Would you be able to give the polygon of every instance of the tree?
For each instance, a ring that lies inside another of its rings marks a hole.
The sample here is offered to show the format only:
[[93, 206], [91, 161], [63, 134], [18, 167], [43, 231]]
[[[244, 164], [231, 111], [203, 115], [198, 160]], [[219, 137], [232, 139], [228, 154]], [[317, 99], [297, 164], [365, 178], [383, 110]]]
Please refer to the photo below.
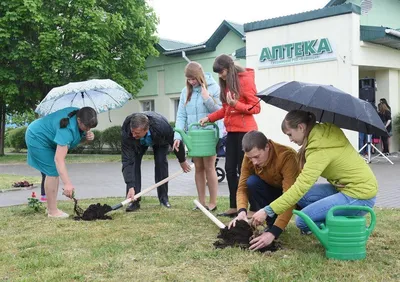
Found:
[[136, 95], [143, 85], [143, 80], [146, 79], [145, 60], [148, 56], [156, 56], [157, 52], [154, 46], [157, 41], [155, 34], [157, 21], [156, 15], [144, 0], [55, 0], [51, 1], [31, 0], [14, 0], [12, 1], [3, 1], [0, 6], [0, 79], [1, 83], [0, 98], [0, 155], [4, 155], [4, 140], [5, 118], [6, 114], [22, 113], [29, 109], [34, 109], [40, 100], [54, 87], [62, 85], [72, 81], [80, 81], [95, 77], [100, 78], [110, 78], [122, 85], [131, 94]]

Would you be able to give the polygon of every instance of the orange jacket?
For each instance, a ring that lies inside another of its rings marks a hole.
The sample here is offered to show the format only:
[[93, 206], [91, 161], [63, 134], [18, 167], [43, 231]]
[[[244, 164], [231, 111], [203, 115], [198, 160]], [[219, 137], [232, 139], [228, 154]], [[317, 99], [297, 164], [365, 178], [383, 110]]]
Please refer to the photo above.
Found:
[[[223, 118], [224, 118], [224, 122], [227, 132], [246, 132], [258, 129], [256, 122], [252, 114], [258, 114], [261, 108], [259, 104], [257, 104], [259, 99], [255, 96], [257, 92], [254, 80], [255, 79], [254, 70], [247, 68], [245, 72], [238, 73], [240, 89], [240, 96], [238, 101], [234, 107], [224, 102], [221, 109], [208, 115], [209, 121], [214, 122]], [[254, 106], [251, 110], [248, 109]]]
[[[281, 189], [283, 193], [287, 192], [289, 188], [291, 188], [300, 172], [299, 166], [297, 160], [297, 152], [291, 148], [269, 140], [268, 142], [270, 150], [268, 158], [265, 164], [261, 169], [257, 169], [253, 164], [249, 158], [245, 155], [242, 164], [241, 171], [236, 198], [237, 198], [237, 210], [244, 208], [247, 209], [248, 205], [248, 192], [246, 183], [248, 178], [252, 175], [257, 175], [264, 181], [276, 189]], [[279, 236], [280, 232], [285, 229], [292, 216], [292, 211], [294, 207], [292, 207], [278, 216], [274, 224], [274, 225], [280, 229], [275, 232], [276, 228], [271, 228], [272, 232], [276, 237]]]

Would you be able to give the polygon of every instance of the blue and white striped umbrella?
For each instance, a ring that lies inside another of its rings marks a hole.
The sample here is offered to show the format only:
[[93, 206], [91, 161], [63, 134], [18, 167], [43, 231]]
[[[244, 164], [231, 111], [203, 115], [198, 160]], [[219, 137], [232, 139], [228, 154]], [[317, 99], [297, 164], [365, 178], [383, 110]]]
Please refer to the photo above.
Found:
[[35, 112], [42, 116], [47, 115], [61, 109], [68, 107], [75, 107], [79, 108], [86, 107], [91, 107], [99, 113], [105, 112], [113, 109], [122, 107], [128, 100], [132, 98], [132, 95], [121, 86], [115, 82], [109, 79], [93, 79], [86, 81], [69, 83], [63, 86], [53, 88], [46, 96], [36, 108]]

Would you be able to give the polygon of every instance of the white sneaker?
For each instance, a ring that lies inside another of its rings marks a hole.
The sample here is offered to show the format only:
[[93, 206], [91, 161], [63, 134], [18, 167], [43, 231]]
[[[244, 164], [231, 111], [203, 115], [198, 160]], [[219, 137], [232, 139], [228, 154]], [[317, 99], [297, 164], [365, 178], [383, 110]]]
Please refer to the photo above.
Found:
[[61, 214], [53, 216], [53, 215], [48, 214], [48, 218], [68, 218], [69, 216], [70, 215], [64, 212], [61, 212]]

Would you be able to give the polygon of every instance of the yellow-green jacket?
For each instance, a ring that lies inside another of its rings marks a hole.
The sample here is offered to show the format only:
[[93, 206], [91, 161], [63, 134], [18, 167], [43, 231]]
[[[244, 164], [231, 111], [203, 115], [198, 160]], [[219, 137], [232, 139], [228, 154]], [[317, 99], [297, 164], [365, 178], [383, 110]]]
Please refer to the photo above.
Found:
[[370, 168], [350, 143], [340, 128], [335, 125], [328, 123], [323, 124], [316, 124], [311, 131], [308, 137], [308, 143], [306, 147], [306, 162], [301, 172], [292, 187], [280, 197], [269, 205], [276, 214], [281, 214], [298, 202], [315, 183], [320, 175], [325, 178], [331, 183], [341, 192], [351, 197], [359, 199], [369, 199], [376, 196], [378, 185], [375, 176]]

